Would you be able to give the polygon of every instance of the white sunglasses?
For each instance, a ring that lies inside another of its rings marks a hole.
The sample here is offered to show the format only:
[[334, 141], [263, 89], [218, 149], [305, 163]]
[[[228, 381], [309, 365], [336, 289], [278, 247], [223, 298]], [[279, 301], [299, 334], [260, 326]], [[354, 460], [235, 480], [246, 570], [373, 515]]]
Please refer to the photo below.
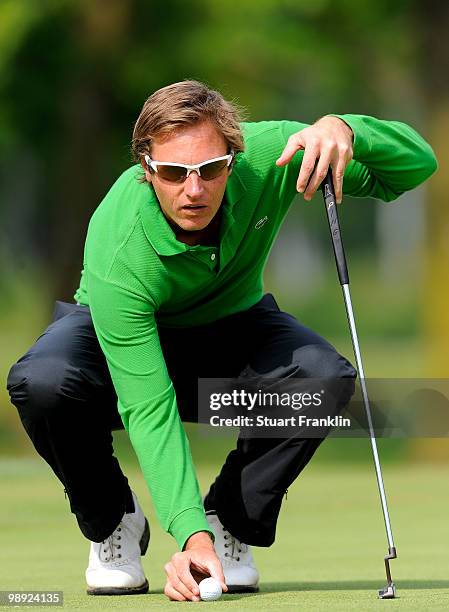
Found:
[[234, 157], [234, 152], [227, 155], [205, 161], [197, 165], [189, 165], [167, 162], [160, 162], [153, 160], [147, 155], [143, 156], [151, 173], [156, 173], [162, 178], [170, 182], [181, 183], [187, 179], [191, 172], [197, 172], [198, 176], [207, 181], [215, 178], [219, 176], [225, 168], [229, 168]]

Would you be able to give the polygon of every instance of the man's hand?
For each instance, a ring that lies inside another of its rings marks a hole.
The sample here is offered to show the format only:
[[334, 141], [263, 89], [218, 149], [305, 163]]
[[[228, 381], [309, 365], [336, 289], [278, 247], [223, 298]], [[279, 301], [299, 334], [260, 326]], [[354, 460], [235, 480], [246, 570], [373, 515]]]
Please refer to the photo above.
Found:
[[184, 551], [175, 553], [164, 568], [167, 576], [167, 580], [164, 591], [166, 596], [171, 600], [178, 601], [200, 601], [198, 584], [203, 579], [211, 576], [221, 583], [223, 591], [227, 591], [222, 566], [216, 554], [211, 537], [207, 532], [199, 532], [192, 535], [188, 540]]
[[287, 165], [298, 150], [305, 150], [297, 183], [297, 190], [304, 195], [304, 200], [310, 200], [326, 176], [329, 165], [332, 167], [333, 179], [337, 203], [341, 203], [342, 197], [343, 176], [346, 168], [353, 155], [353, 133], [351, 128], [342, 120], [336, 117], [323, 117], [312, 125], [290, 136], [286, 145], [281, 155], [275, 163], [279, 166]]

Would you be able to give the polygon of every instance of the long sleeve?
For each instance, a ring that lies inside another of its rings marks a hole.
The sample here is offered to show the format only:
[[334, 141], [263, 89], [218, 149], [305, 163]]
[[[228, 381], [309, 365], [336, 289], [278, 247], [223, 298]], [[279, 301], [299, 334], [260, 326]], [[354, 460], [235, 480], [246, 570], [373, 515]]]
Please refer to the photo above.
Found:
[[394, 200], [403, 193], [416, 187], [425, 181], [437, 168], [437, 161], [431, 146], [412, 128], [403, 122], [382, 120], [368, 116], [346, 114], [344, 115], [335, 115], [347, 123], [354, 132], [353, 160], [348, 166], [344, 179], [343, 187], [344, 193], [358, 197], [370, 196], [386, 201]]
[[91, 313], [96, 333], [107, 362], [118, 399], [118, 410], [137, 456], [146, 482], [150, 490], [158, 518], [163, 528], [175, 537], [181, 550], [190, 535], [198, 531], [209, 531], [213, 535], [206, 520], [188, 442], [178, 412], [174, 388], [167, 371], [160, 344], [152, 305], [148, 297], [108, 279], [103, 279], [88, 269], [86, 271]]
[[[436, 158], [431, 147], [413, 128], [399, 121], [382, 120], [370, 116], [345, 114], [343, 115], [328, 115], [340, 118], [350, 126], [354, 133], [353, 158], [346, 168], [343, 183], [343, 193], [356, 197], [371, 197], [388, 202], [395, 199], [405, 192], [415, 188], [432, 175], [438, 167]], [[296, 182], [303, 156], [303, 151], [299, 151], [285, 168], [290, 186], [291, 198], [296, 192]], [[282, 138], [281, 146], [284, 147], [290, 135], [305, 128], [307, 124], [289, 121], [280, 122]]]

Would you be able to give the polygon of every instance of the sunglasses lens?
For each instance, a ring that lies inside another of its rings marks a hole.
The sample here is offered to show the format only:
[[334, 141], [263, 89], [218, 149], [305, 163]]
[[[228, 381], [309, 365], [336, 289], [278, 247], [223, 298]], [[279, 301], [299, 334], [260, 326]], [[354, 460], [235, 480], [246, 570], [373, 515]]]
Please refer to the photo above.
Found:
[[165, 165], [158, 165], [158, 173], [160, 177], [168, 181], [173, 182], [182, 182], [186, 177], [186, 169], [177, 166]]
[[205, 165], [201, 167], [201, 177], [206, 180], [211, 180], [219, 176], [222, 172], [227, 166], [227, 160], [221, 160], [219, 161], [215, 161]]
[[[157, 164], [157, 174], [163, 179], [171, 182], [182, 183], [186, 178], [187, 174], [187, 170], [183, 167], [172, 165], [165, 165]], [[202, 180], [211, 180], [219, 176], [228, 165], [227, 159], [211, 162], [201, 166], [200, 171]]]

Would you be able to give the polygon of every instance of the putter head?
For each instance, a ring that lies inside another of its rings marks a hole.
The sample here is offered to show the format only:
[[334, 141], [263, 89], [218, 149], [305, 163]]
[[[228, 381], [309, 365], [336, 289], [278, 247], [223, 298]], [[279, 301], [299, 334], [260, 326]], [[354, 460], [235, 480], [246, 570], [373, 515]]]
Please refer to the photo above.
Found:
[[384, 599], [392, 599], [396, 597], [396, 589], [394, 583], [389, 583], [384, 589], [380, 590], [379, 590], [378, 594], [379, 598]]
[[388, 554], [384, 558], [387, 580], [387, 586], [383, 589], [378, 591], [378, 597], [382, 599], [392, 599], [396, 597], [396, 589], [394, 583], [392, 582], [389, 561], [392, 559], [398, 558], [397, 557], [396, 547], [389, 547]]

